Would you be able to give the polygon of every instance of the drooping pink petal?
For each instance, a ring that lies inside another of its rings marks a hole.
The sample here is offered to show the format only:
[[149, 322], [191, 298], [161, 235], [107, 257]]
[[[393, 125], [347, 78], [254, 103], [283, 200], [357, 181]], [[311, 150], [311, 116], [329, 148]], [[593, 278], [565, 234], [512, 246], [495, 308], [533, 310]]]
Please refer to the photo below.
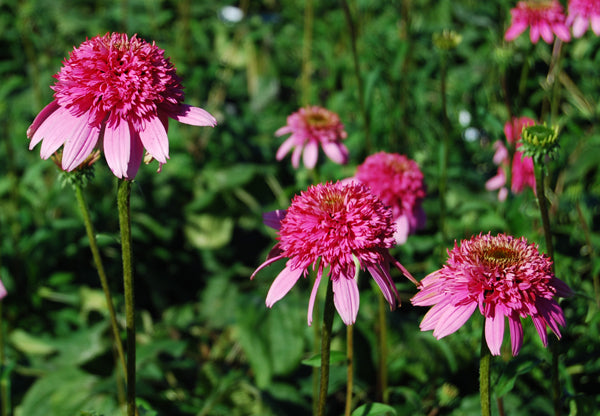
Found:
[[347, 325], [351, 325], [355, 323], [359, 308], [359, 292], [356, 280], [352, 277], [348, 278], [348, 277], [341, 276], [338, 278], [333, 280], [334, 304], [343, 322]]
[[181, 104], [178, 113], [169, 114], [170, 117], [180, 122], [191, 125], [200, 126], [208, 126], [212, 127], [216, 126], [217, 122], [215, 118], [209, 113], [205, 110], [201, 108], [185, 104]]
[[344, 165], [348, 162], [349, 152], [347, 148], [343, 143], [333, 142], [324, 142], [322, 146], [324, 153], [335, 163]]
[[4, 298], [7, 295], [7, 291], [1, 280], [0, 281], [0, 299]]
[[99, 136], [99, 128], [97, 127], [90, 126], [85, 118], [79, 118], [79, 122], [74, 130], [68, 133], [66, 143], [65, 141], [62, 157], [62, 168], [66, 171], [71, 171], [79, 166], [91, 153], [95, 147]]
[[46, 119], [39, 125], [32, 137], [30, 144], [30, 150], [42, 140], [42, 144], [43, 150], [40, 150], [40, 155], [43, 159], [47, 159], [49, 157], [63, 144], [66, 138], [62, 129], [64, 127], [71, 129], [76, 122], [69, 113], [69, 112], [61, 107], [59, 107], [54, 112], [50, 113]]
[[262, 214], [264, 224], [278, 231], [281, 227], [281, 222], [285, 217], [287, 210], [277, 210], [268, 212]]
[[307, 319], [308, 327], [312, 325], [314, 305], [319, 286], [322, 276], [322, 272], [319, 270], [315, 279], [315, 281], [312, 288], [309, 299], [309, 304], [307, 314]]
[[396, 287], [393, 281], [389, 272], [389, 267], [382, 267], [378, 264], [371, 266], [367, 266], [367, 269], [381, 290], [384, 297], [389, 304], [392, 310], [396, 308], [396, 301], [399, 297]]
[[526, 22], [517, 22], [510, 26], [507, 30], [505, 34], [505, 40], [510, 41], [514, 40], [515, 39], [520, 35], [527, 29], [527, 25]]
[[440, 318], [438, 324], [434, 330], [433, 334], [438, 340], [448, 335], [453, 333], [461, 327], [469, 318], [477, 306], [476, 302], [471, 304], [451, 306], [446, 307], [444, 312]]
[[258, 272], [264, 268], [284, 258], [283, 254], [278, 256], [274, 256], [269, 258], [256, 269], [252, 274], [250, 278], [252, 280], [257, 273]]
[[514, 356], [518, 355], [522, 345], [523, 339], [523, 328], [520, 319], [519, 315], [517, 313], [513, 313], [513, 315], [508, 317], [511, 341], [512, 355]]
[[150, 155], [160, 163], [165, 164], [169, 156], [169, 143], [167, 134], [162, 123], [158, 117], [153, 117], [146, 121], [145, 129], [139, 132], [139, 135], [142, 143]]
[[292, 135], [281, 144], [276, 153], [276, 160], [282, 160], [286, 155], [296, 144], [295, 137]]
[[537, 315], [533, 315], [532, 318], [535, 327], [542, 342], [545, 347], [549, 344], [548, 343], [546, 328], [546, 323], [542, 316]]
[[304, 147], [303, 156], [303, 162], [305, 166], [309, 169], [313, 169], [316, 165], [318, 158], [318, 143], [314, 141], [308, 141]]
[[410, 230], [409, 218], [405, 215], [401, 215], [395, 220], [394, 225], [395, 230], [394, 235], [395, 240], [397, 245], [401, 245], [407, 242]]
[[305, 270], [299, 269], [291, 269], [290, 267], [286, 266], [274, 280], [268, 292], [266, 299], [266, 306], [270, 308], [279, 300], [287, 294], [296, 283]]
[[26, 134], [28, 138], [32, 139], [32, 143], [30, 143], [30, 151], [43, 137], [38, 136], [37, 141], [33, 142], [33, 136], [44, 121], [60, 107], [56, 101], [52, 101], [41, 110], [27, 130]]
[[504, 315], [496, 311], [495, 315], [486, 317], [485, 322], [485, 334], [486, 342], [489, 348], [492, 355], [500, 355], [500, 351], [503, 338], [504, 334], [504, 328], [505, 324], [504, 319]]
[[127, 176], [129, 161], [131, 154], [131, 135], [129, 123], [122, 121], [111, 127], [106, 126], [104, 132], [103, 140], [104, 146], [104, 152], [105, 158], [113, 174], [119, 178], [126, 178]]
[[596, 36], [600, 36], [600, 14], [596, 14], [596, 15], [591, 16], [590, 20], [591, 22], [591, 26], [593, 31]]
[[572, 27], [573, 31], [573, 35], [577, 38], [580, 38], [585, 32], [588, 28], [589, 24], [588, 20], [580, 16], [578, 16], [574, 19]]

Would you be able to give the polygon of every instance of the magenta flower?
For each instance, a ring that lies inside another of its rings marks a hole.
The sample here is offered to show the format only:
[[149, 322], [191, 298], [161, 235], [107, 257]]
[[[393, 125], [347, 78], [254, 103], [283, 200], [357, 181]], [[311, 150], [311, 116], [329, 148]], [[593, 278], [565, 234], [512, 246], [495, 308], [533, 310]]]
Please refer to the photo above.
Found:
[[329, 277], [332, 281], [335, 306], [344, 323], [349, 326], [355, 322], [359, 307], [359, 294], [357, 282], [358, 269], [367, 269], [381, 290], [393, 310], [400, 298], [390, 275], [389, 264], [392, 263], [417, 285], [417, 283], [403, 266], [389, 254], [388, 248], [394, 245], [391, 210], [369, 191], [365, 185], [353, 182], [344, 184], [339, 182], [314, 185], [295, 197], [287, 211], [276, 211], [265, 215], [265, 223], [279, 231], [278, 242], [270, 252], [265, 262], [252, 274], [251, 279], [261, 269], [281, 259], [288, 258], [285, 267], [274, 280], [266, 297], [266, 304], [269, 308], [288, 293], [302, 275], [306, 277], [310, 266], [317, 271], [316, 279], [310, 295], [307, 320], [311, 326], [316, 293], [325, 269], [329, 267]]
[[573, 28], [573, 35], [577, 38], [581, 37], [587, 30], [591, 22], [591, 27], [596, 36], [600, 36], [600, 0], [570, 0], [568, 4], [568, 15], [566, 23]]
[[[508, 150], [504, 144], [500, 141], [496, 141], [494, 144], [496, 151], [493, 158], [494, 163], [499, 166], [497, 175], [490, 179], [486, 183], [486, 189], [491, 190], [499, 189], [498, 199], [503, 202], [508, 195], [508, 191], [506, 187], [506, 170], [511, 168], [511, 188], [512, 192], [517, 194], [523, 192], [526, 187], [532, 188], [535, 194], [536, 185], [534, 167], [532, 158], [528, 156], [524, 156], [521, 151], [515, 150], [511, 164]], [[533, 119], [526, 117], [514, 118], [505, 124], [504, 131], [507, 141], [509, 145], [515, 145], [517, 150], [521, 145], [520, 140], [522, 128], [536, 124]]]
[[422, 289], [410, 300], [415, 306], [433, 306], [426, 314], [420, 326], [422, 331], [433, 330], [433, 334], [438, 340], [458, 330], [468, 319], [477, 307], [485, 319], [485, 336], [488, 347], [493, 355], [499, 355], [504, 333], [505, 316], [508, 320], [513, 355], [517, 355], [522, 345], [523, 333], [521, 318], [531, 317], [544, 346], [547, 346], [547, 326], [560, 338], [559, 325], [565, 326], [564, 314], [554, 297], [566, 297], [572, 294], [570, 288], [553, 274], [551, 260], [545, 255], [539, 253], [536, 244], [529, 244], [525, 238], [516, 238], [503, 234], [495, 236], [489, 234], [475, 236], [468, 240], [464, 240], [448, 252], [448, 260], [442, 268], [430, 274], [421, 281]]
[[560, 39], [566, 42], [570, 41], [571, 37], [562, 6], [558, 0], [527, 0], [518, 2], [516, 7], [511, 9], [512, 21], [511, 25], [507, 30], [505, 34], [505, 40], [510, 41], [515, 39], [529, 27], [530, 31], [530, 39], [533, 44], [537, 43], [540, 37], [548, 44], [553, 43], [554, 34]]
[[348, 150], [342, 142], [348, 136], [337, 114], [321, 107], [315, 106], [308, 106], [299, 110], [287, 117], [287, 125], [280, 128], [275, 132], [276, 137], [291, 133], [279, 148], [276, 154], [276, 160], [282, 160], [292, 148], [292, 165], [297, 169], [302, 155], [304, 166], [310, 169], [315, 168], [318, 157], [319, 143], [327, 156], [334, 162], [338, 164], [346, 164], [348, 160]]
[[182, 104], [184, 97], [183, 89], [174, 67], [161, 49], [134, 36], [129, 39], [126, 34], [109, 33], [85, 41], [71, 52], [69, 58], [55, 77], [57, 81], [53, 87], [55, 99], [41, 111], [27, 131], [27, 135], [31, 140], [29, 148], [33, 149], [41, 140], [41, 158], [46, 159], [64, 145], [62, 156], [62, 168], [67, 171], [73, 170], [88, 157], [97, 145], [102, 144], [106, 160], [113, 173], [119, 178], [131, 179], [135, 177], [144, 155], [144, 149], [162, 165], [169, 159], [169, 146], [167, 134], [168, 117], [187, 124], [202, 126], [216, 126], [216, 119], [203, 109]]
[[1, 280], [0, 281], [0, 299], [4, 298], [7, 295], [7, 291]]
[[424, 225], [426, 217], [421, 205], [425, 195], [424, 177], [416, 162], [403, 155], [392, 153], [380, 152], [369, 156], [365, 160], [357, 169], [354, 179], [368, 186], [374, 194], [380, 198], [382, 202], [391, 208], [395, 231], [394, 235], [397, 244], [405, 243], [409, 234], [413, 233]]

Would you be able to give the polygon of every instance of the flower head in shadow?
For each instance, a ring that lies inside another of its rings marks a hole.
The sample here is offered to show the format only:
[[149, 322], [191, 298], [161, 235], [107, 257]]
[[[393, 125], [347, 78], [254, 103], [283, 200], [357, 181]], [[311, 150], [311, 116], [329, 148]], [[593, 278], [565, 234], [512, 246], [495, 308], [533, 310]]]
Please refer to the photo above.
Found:
[[282, 160], [288, 152], [292, 149], [292, 164], [295, 169], [299, 166], [301, 156], [305, 167], [311, 169], [315, 167], [318, 159], [319, 145], [328, 157], [335, 163], [344, 164], [348, 163], [348, 150], [342, 142], [348, 136], [337, 114], [321, 107], [315, 106], [308, 106], [299, 110], [287, 117], [287, 124], [276, 131], [276, 137], [292, 133], [280, 146], [276, 154], [277, 160]]
[[62, 170], [69, 171], [75, 169], [90, 155], [96, 146], [102, 144], [104, 156], [112, 172], [119, 178], [131, 179], [135, 177], [144, 155], [144, 149], [162, 165], [169, 159], [169, 146], [167, 134], [169, 117], [187, 124], [202, 126], [216, 126], [216, 119], [203, 109], [183, 104], [184, 97], [183, 88], [174, 67], [164, 55], [164, 50], [137, 37], [119, 33], [108, 34], [85, 41], [71, 52], [60, 71], [55, 75], [54, 100], [41, 111], [27, 131], [27, 135], [31, 140], [28, 148], [32, 149], [42, 141], [40, 154], [43, 159], [50, 157], [62, 146]]
[[274, 280], [267, 295], [266, 304], [269, 308], [288, 293], [301, 276], [306, 276], [310, 267], [316, 271], [316, 278], [310, 297], [308, 311], [308, 324], [312, 324], [312, 313], [318, 287], [327, 268], [333, 287], [335, 306], [344, 323], [349, 326], [355, 322], [359, 307], [359, 293], [357, 279], [360, 269], [368, 270], [393, 310], [399, 301], [398, 292], [391, 277], [389, 265], [394, 264], [409, 278], [416, 282], [398, 261], [391, 257], [388, 250], [394, 243], [391, 211], [361, 183], [339, 183], [316, 184], [295, 197], [287, 211], [276, 211], [265, 215], [265, 223], [279, 231], [278, 242], [269, 254], [267, 260], [253, 273], [252, 278], [263, 268], [281, 259], [287, 259], [285, 267]]
[[559, 326], [565, 326], [564, 314], [554, 297], [566, 297], [572, 294], [570, 288], [553, 274], [551, 259], [539, 253], [535, 244], [529, 244], [525, 238], [516, 238], [503, 234], [495, 236], [489, 234], [475, 236], [468, 240], [464, 240], [449, 251], [447, 263], [440, 269], [430, 274], [421, 281], [422, 288], [411, 300], [414, 305], [431, 306], [420, 325], [421, 331], [434, 330], [433, 334], [438, 340], [458, 330], [469, 318], [477, 308], [485, 318], [485, 336], [488, 347], [493, 355], [499, 355], [504, 334], [506, 317], [508, 320], [513, 355], [517, 355], [522, 345], [523, 335], [522, 318], [531, 317], [544, 346], [547, 346], [547, 326], [560, 338]]

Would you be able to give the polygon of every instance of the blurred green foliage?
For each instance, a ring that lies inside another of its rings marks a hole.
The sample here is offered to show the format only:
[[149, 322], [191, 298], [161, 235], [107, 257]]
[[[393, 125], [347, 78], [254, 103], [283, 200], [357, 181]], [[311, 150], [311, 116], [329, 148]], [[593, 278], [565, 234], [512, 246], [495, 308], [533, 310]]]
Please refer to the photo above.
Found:
[[[0, 382], [10, 390], [8, 407], [18, 416], [114, 415], [122, 407], [123, 397], [103, 299], [72, 190], [61, 185], [55, 164], [38, 158], [39, 148], [29, 152], [25, 131], [35, 116], [52, 98], [52, 78], [71, 49], [87, 38], [110, 31], [133, 32], [165, 49], [184, 81], [187, 103], [207, 108], [220, 122], [214, 130], [170, 123], [170, 160], [157, 175], [155, 165], [141, 167], [132, 190], [133, 233], [138, 319], [138, 397], [142, 415], [307, 415], [312, 395], [311, 367], [301, 363], [313, 355], [313, 330], [305, 325], [309, 286], [304, 280], [270, 310], [263, 305], [268, 287], [281, 267], [271, 265], [250, 282], [249, 277], [273, 245], [275, 234], [262, 224], [262, 212], [287, 207], [290, 198], [314, 180], [307, 171], [274, 160], [280, 142], [273, 134], [301, 104], [303, 96], [338, 113], [346, 126], [351, 159], [349, 166], [338, 166], [320, 156], [320, 176], [328, 181], [349, 177], [368, 154], [378, 150], [403, 153], [419, 162], [428, 183], [427, 226], [393, 253], [419, 279], [442, 265], [442, 251], [457, 240], [482, 232], [506, 232], [544, 244], [536, 201], [530, 189], [501, 203], [483, 185], [495, 172], [492, 142], [503, 139], [503, 126], [511, 113], [549, 121], [552, 96], [558, 93], [559, 157], [549, 165], [549, 195], [558, 274], [577, 294], [561, 303], [568, 321], [559, 348], [564, 413], [590, 415], [600, 408], [600, 363], [598, 298], [593, 282], [600, 273], [599, 168], [600, 135], [598, 130], [600, 41], [591, 34], [563, 45], [557, 88], [546, 82], [552, 47], [543, 43], [531, 45], [526, 34], [507, 45], [503, 39], [513, 1], [350, 1], [366, 112], [362, 114], [353, 60], [351, 34], [339, 1], [314, 1], [310, 61], [303, 61], [305, 2], [265, 0], [239, 2], [244, 18], [236, 23], [222, 18], [225, 2], [165, 1], [78, 1], [8, 0], [0, 2], [0, 218], [0, 276], [10, 294], [2, 301], [3, 363]], [[375, 403], [376, 333], [377, 298], [365, 278], [355, 336], [355, 414], [479, 415], [477, 371], [481, 321], [474, 317], [456, 333], [439, 341], [417, 327], [425, 311], [409, 304], [415, 286], [395, 276], [404, 301], [401, 309], [389, 314], [389, 407]], [[551, 354], [542, 346], [529, 319], [522, 353], [511, 359], [509, 348], [493, 361], [492, 384], [509, 415], [544, 415], [552, 412], [548, 378]], [[96, 166], [96, 178], [85, 189], [118, 311], [123, 311], [115, 180], [102, 159]], [[447, 60], [447, 108], [451, 142], [447, 196], [447, 242], [439, 233], [439, 149], [443, 133], [440, 76], [442, 58]], [[342, 363], [331, 368], [330, 415], [342, 413], [346, 371]], [[433, 47], [433, 34], [453, 29], [463, 40], [454, 50], [441, 52]], [[333, 350], [345, 351], [343, 323], [335, 318]], [[301, 70], [308, 63], [310, 84], [302, 84]], [[459, 123], [461, 111], [471, 120]], [[371, 141], [365, 141], [366, 119]]]

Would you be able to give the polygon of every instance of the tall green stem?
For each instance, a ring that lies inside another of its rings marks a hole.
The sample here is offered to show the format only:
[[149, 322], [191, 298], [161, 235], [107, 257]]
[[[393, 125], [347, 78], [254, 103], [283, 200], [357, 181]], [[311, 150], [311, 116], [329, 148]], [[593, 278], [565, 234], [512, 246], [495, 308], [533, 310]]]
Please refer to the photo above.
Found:
[[482, 330], [480, 357], [480, 392], [481, 412], [482, 416], [491, 416], [491, 402], [490, 377], [491, 353], [487, 345], [485, 337], [485, 323]]
[[353, 380], [353, 370], [354, 366], [353, 353], [353, 325], [348, 325], [346, 328], [347, 335], [346, 339], [347, 347], [347, 386], [346, 391], [345, 412], [345, 416], [350, 416], [352, 411]]
[[446, 51], [441, 51], [440, 75], [441, 79], [441, 97], [442, 113], [443, 131], [440, 161], [440, 175], [438, 188], [440, 205], [440, 211], [439, 226], [441, 234], [442, 244], [442, 257], [443, 257], [446, 244], [448, 240], [446, 226], [446, 201], [447, 179], [447, 171], [449, 154], [450, 136], [450, 124], [447, 111], [446, 85], [447, 71], [447, 55]]
[[[544, 233], [547, 255], [553, 260], [552, 265], [552, 272], [555, 273], [555, 269], [553, 245], [547, 203], [545, 195], [545, 189], [544, 182], [545, 176], [544, 167], [539, 163], [535, 163], [536, 191]], [[552, 354], [551, 369], [551, 389], [555, 416], [561, 415], [560, 394], [560, 385], [558, 363], [558, 358], [559, 352], [553, 339], [550, 340], [550, 349]]]
[[119, 221], [121, 237], [123, 272], [124, 291], [126, 315], [127, 357], [126, 369], [127, 379], [127, 392], [126, 396], [127, 406], [127, 416], [135, 416], [136, 412], [135, 398], [136, 396], [136, 365], [135, 319], [134, 288], [132, 265], [131, 230], [130, 205], [131, 181], [127, 180], [119, 180], [118, 189], [118, 201]]
[[75, 184], [74, 188], [78, 205], [82, 215], [93, 258], [105, 297], [109, 313], [114, 341], [122, 366], [123, 371], [125, 375], [125, 381], [127, 381], [126, 364], [123, 347], [118, 324], [107, 277], [103, 265], [88, 207], [85, 201], [80, 184]]
[[317, 415], [321, 416], [325, 415], [329, 379], [330, 361], [330, 353], [331, 335], [335, 310], [334, 308], [332, 283], [331, 279], [328, 279], [328, 283], [325, 301], [321, 339], [321, 361], [320, 384], [320, 391]]
[[304, 15], [304, 26], [302, 54], [302, 75], [301, 79], [302, 99], [302, 105], [306, 106], [310, 104], [310, 79], [312, 71], [311, 61], [310, 58], [312, 46], [312, 32], [314, 13], [312, 0], [306, 0]]

